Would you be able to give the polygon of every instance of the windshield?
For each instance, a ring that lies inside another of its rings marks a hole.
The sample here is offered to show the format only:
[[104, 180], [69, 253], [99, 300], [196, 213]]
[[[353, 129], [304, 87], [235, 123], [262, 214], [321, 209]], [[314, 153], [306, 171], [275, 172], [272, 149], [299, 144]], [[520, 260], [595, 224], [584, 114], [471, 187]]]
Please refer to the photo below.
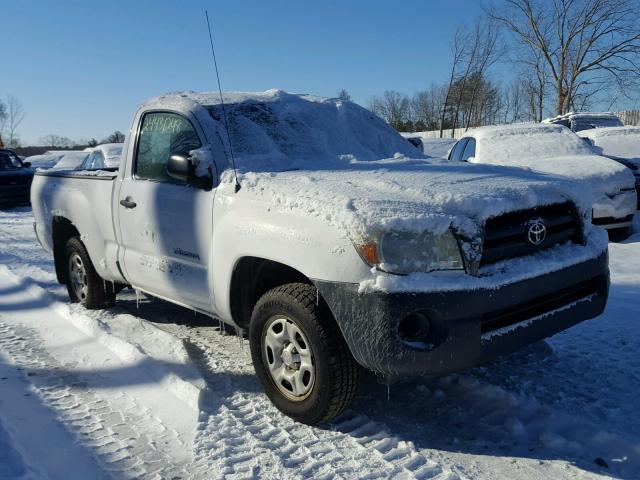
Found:
[[510, 164], [517, 164], [523, 161], [533, 161], [554, 157], [578, 155], [594, 155], [595, 153], [585, 141], [566, 128], [554, 128], [552, 129], [533, 129], [529, 130], [521, 129], [498, 131], [489, 135], [482, 135], [478, 140], [476, 155], [476, 160], [483, 163]]
[[19, 158], [14, 154], [10, 152], [0, 152], [0, 169], [4, 170], [11, 169], [15, 169], [22, 168], [22, 164]]
[[[354, 160], [369, 161], [392, 158], [396, 153], [415, 158], [421, 158], [421, 154], [385, 122], [367, 110], [353, 103], [329, 99], [322, 101], [311, 101], [295, 95], [288, 95], [273, 101], [248, 101], [225, 104], [233, 150], [238, 168], [246, 170], [278, 170], [294, 168], [322, 168], [332, 162], [342, 162]], [[224, 125], [223, 111], [219, 105], [207, 107], [213, 118]]]

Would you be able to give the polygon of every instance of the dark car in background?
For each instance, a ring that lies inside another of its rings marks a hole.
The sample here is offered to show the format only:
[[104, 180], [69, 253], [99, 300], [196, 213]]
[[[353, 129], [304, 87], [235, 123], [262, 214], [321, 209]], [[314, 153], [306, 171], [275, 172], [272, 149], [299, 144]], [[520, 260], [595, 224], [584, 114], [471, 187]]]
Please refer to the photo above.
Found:
[[5, 149], [0, 149], [0, 208], [4, 208], [22, 205], [28, 205], [30, 202], [30, 188], [34, 173], [29, 162], [24, 163], [13, 151]]

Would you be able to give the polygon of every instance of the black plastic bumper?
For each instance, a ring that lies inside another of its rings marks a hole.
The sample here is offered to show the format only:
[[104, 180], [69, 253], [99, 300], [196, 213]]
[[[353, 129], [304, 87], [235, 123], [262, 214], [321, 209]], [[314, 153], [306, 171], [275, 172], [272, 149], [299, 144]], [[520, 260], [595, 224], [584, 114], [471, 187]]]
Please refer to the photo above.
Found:
[[[606, 251], [596, 258], [552, 273], [499, 287], [501, 288], [419, 293], [359, 293], [357, 284], [316, 281], [316, 285], [332, 311], [356, 360], [365, 367], [393, 379], [398, 377], [438, 375], [463, 370], [478, 364], [512, 352], [528, 344], [538, 341], [600, 314], [606, 305], [609, 285], [608, 255]], [[417, 310], [430, 319], [429, 341], [419, 345], [402, 341], [398, 331], [401, 320]]]

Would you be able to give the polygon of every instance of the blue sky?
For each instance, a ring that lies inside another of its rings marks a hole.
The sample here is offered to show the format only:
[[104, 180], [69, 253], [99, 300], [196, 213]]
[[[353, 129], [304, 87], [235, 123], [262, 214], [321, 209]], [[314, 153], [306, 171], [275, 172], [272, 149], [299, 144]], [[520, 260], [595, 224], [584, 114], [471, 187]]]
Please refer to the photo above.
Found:
[[48, 1], [22, 0], [2, 2], [0, 36], [2, 48], [2, 75], [0, 79], [0, 95], [13, 94], [22, 101], [27, 115], [19, 130], [24, 143], [32, 144], [45, 134], [54, 133], [74, 139], [105, 136], [116, 129], [126, 131], [132, 114], [141, 101], [163, 92], [186, 89], [211, 90], [216, 88], [204, 15], [205, 7], [212, 18], [223, 88], [227, 90], [264, 90], [272, 88], [334, 97], [341, 88], [346, 88], [357, 102], [365, 104], [370, 96], [390, 88], [410, 94], [447, 78], [449, 44], [452, 32], [458, 25], [471, 22], [480, 11], [479, 2], [468, 0], [390, 2], [386, 1], [203, 1]]

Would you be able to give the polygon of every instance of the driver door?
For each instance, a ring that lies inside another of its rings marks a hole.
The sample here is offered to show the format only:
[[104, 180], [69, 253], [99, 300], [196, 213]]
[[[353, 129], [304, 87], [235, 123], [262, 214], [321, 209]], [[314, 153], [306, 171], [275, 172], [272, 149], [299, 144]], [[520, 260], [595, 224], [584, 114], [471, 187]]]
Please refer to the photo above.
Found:
[[209, 261], [212, 229], [213, 189], [198, 188], [170, 177], [166, 171], [167, 160], [174, 154], [188, 156], [190, 151], [201, 147], [204, 138], [187, 117], [173, 112], [147, 112], [141, 118], [130, 170], [123, 179], [115, 208], [119, 209], [119, 224], [121, 243], [119, 258], [127, 280], [135, 287], [160, 297], [205, 311], [211, 311], [212, 302], [207, 274]]

